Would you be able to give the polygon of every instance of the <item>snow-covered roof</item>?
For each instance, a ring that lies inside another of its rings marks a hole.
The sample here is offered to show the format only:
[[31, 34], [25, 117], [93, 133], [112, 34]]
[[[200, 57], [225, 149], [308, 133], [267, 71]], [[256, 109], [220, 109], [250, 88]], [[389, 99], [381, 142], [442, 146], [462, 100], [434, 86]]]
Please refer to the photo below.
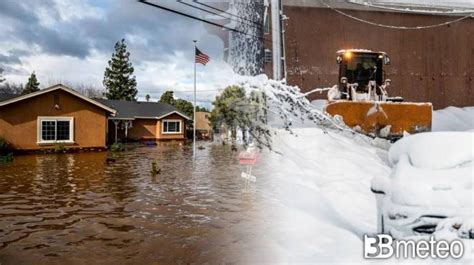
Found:
[[411, 6], [418, 7], [445, 8], [459, 8], [474, 9], [474, 1], [470, 0], [373, 0], [369, 1], [365, 0], [366, 1], [358, 0], [353, 0], [351, 1], [367, 2], [371, 2], [375, 4], [380, 4], [389, 5], [397, 7], [407, 7]]
[[438, 15], [467, 15], [470, 13], [474, 14], [474, 0], [350, 0], [332, 1], [324, 0], [323, 2], [316, 0], [282, 0], [283, 6], [291, 6], [312, 7], [327, 8], [329, 4], [332, 8], [342, 9], [372, 11], [398, 12], [407, 13], [412, 13]]

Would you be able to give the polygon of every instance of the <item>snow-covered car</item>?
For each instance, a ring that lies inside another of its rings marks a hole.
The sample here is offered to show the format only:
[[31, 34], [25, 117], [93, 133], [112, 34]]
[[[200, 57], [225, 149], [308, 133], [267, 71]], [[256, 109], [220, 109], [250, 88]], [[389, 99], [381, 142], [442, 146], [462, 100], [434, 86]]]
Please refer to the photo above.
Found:
[[474, 213], [473, 174], [474, 132], [433, 132], [413, 135], [402, 138], [389, 149], [389, 159], [393, 166], [392, 173], [388, 176], [375, 177], [372, 182], [371, 188], [376, 197], [378, 212], [378, 233], [388, 233], [397, 238], [428, 235], [436, 232], [449, 233], [461, 238], [474, 239]]

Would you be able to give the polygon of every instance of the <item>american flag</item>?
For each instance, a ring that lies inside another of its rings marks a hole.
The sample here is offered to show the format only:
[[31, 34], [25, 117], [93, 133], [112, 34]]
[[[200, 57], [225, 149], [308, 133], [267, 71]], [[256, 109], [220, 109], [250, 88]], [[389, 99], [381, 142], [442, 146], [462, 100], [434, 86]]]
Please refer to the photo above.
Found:
[[203, 65], [205, 65], [210, 61], [210, 57], [207, 55], [203, 53], [197, 48], [195, 50], [195, 63], [199, 63]]

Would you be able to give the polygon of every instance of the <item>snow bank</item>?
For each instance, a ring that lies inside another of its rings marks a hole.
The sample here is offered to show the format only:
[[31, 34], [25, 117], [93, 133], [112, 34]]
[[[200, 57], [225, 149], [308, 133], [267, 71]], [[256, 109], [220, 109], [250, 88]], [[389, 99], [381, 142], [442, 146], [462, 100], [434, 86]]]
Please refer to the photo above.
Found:
[[[271, 174], [274, 182], [278, 183], [285, 182], [278, 190], [282, 204], [294, 210], [302, 211], [307, 216], [318, 221], [311, 231], [307, 231], [306, 220], [288, 219], [286, 211], [281, 213], [292, 227], [280, 227], [284, 231], [291, 230], [291, 234], [285, 234], [286, 242], [284, 247], [324, 249], [328, 257], [332, 256], [335, 260], [350, 261], [352, 256], [335, 258], [338, 251], [329, 247], [330, 243], [334, 241], [334, 235], [345, 235], [344, 238], [351, 239], [352, 245], [350, 252], [359, 257], [362, 250], [362, 244], [360, 240], [365, 233], [373, 233], [376, 229], [376, 215], [375, 198], [370, 190], [370, 180], [377, 176], [389, 174], [390, 168], [386, 162], [387, 151], [377, 148], [357, 137], [349, 138], [333, 132], [326, 133], [318, 128], [296, 128], [293, 135], [286, 131], [280, 130], [274, 140], [275, 149], [283, 154], [270, 153], [265, 160], [267, 167], [263, 169], [267, 174]], [[301, 237], [309, 234], [318, 236], [312, 240], [300, 241]], [[321, 259], [316, 258], [303, 261], [316, 261]], [[337, 240], [342, 244], [345, 239]], [[317, 223], [323, 223], [325, 228], [321, 229], [322, 225]], [[315, 253], [306, 253], [311, 256]]]
[[[385, 193], [380, 205], [383, 216], [392, 217], [385, 220], [386, 229], [398, 237], [405, 237], [413, 234], [412, 228], [419, 226], [424, 222], [437, 224], [435, 234], [436, 238], [450, 239], [457, 237], [469, 238], [465, 235], [474, 227], [474, 198], [473, 194], [474, 172], [474, 151], [473, 146], [474, 132], [432, 132], [418, 134], [405, 137], [394, 144], [389, 151], [389, 160], [394, 166], [392, 172], [389, 176], [382, 176], [374, 178], [371, 185], [374, 190], [381, 191]], [[425, 216], [443, 216], [448, 218], [437, 223]], [[452, 227], [455, 223], [459, 226], [457, 230]], [[467, 243], [473, 248], [472, 241]]]
[[433, 114], [432, 131], [463, 131], [474, 130], [474, 107], [466, 107], [462, 108], [452, 107], [448, 107], [441, 110], [434, 111]]
[[474, 151], [474, 132], [434, 132], [430, 133], [423, 133], [407, 136], [396, 142], [391, 148], [389, 154], [389, 159], [392, 164], [396, 164], [402, 155], [406, 153], [411, 164], [416, 167], [428, 169], [437, 169], [450, 168], [469, 161], [473, 161]]
[[[472, 179], [473, 165], [472, 161], [453, 168], [443, 169], [419, 168], [411, 165], [408, 154], [402, 154], [391, 176], [392, 184], [389, 191], [392, 202], [399, 205], [424, 206], [429, 207], [432, 214], [443, 214], [447, 215], [464, 214], [472, 209], [472, 198], [473, 184]], [[442, 209], [433, 210], [439, 207], [444, 207]], [[423, 213], [428, 215], [428, 212]]]
[[[362, 234], [371, 234], [376, 232], [376, 208], [375, 195], [370, 191], [372, 179], [382, 179], [390, 175], [391, 170], [387, 158], [388, 152], [361, 138], [344, 136], [330, 131], [326, 133], [318, 128], [294, 128], [295, 136], [284, 130], [279, 130], [274, 140], [275, 149], [283, 154], [266, 153], [256, 172], [257, 185], [271, 186], [272, 194], [262, 194], [271, 198], [279, 206], [271, 208], [272, 215], [271, 230], [264, 234], [274, 243], [275, 263], [279, 263], [358, 264], [371, 263], [362, 258], [363, 245]], [[451, 198], [448, 191], [438, 201], [439, 205], [443, 205], [442, 198], [454, 205], [462, 205], [470, 195], [466, 191]], [[445, 183], [435, 183], [428, 187], [421, 178], [413, 187], [428, 190], [432, 187], [439, 187], [442, 194]], [[452, 261], [426, 259], [416, 264], [448, 264]], [[407, 167], [400, 165], [407, 173], [421, 175], [418, 168], [409, 165], [406, 159]], [[385, 264], [399, 263], [404, 264], [413, 262], [413, 260], [400, 260], [388, 259]], [[450, 188], [467, 191], [468, 187], [454, 182]], [[410, 194], [401, 194], [399, 200], [415, 201]], [[262, 183], [259, 174], [270, 174], [268, 182]], [[442, 172], [438, 172], [437, 179], [446, 179]], [[433, 197], [421, 197], [422, 200], [430, 202]], [[464, 259], [456, 262], [469, 264], [469, 260]], [[464, 183], [464, 173], [460, 173]], [[406, 184], [401, 184], [403, 190]], [[424, 208], [417, 208], [418, 212]]]

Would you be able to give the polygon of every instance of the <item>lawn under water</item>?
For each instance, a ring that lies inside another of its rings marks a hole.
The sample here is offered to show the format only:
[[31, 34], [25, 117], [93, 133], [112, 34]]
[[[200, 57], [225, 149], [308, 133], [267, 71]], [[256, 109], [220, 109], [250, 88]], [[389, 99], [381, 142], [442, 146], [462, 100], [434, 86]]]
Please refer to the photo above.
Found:
[[[192, 154], [192, 147], [188, 145], [136, 146], [122, 153], [86, 153], [18, 156], [12, 163], [0, 165], [0, 264], [103, 263], [139, 263], [246, 262], [246, 256], [240, 253], [260, 245], [260, 226], [265, 226], [265, 217], [271, 216], [264, 195], [254, 186], [246, 188], [239, 174], [244, 170], [238, 163], [237, 154], [230, 147], [219, 144], [204, 144], [205, 149], [199, 150], [194, 161]], [[151, 171], [154, 160], [161, 172], [154, 177]], [[258, 259], [265, 259], [265, 253], [258, 253]], [[266, 182], [260, 179], [261, 186]]]

